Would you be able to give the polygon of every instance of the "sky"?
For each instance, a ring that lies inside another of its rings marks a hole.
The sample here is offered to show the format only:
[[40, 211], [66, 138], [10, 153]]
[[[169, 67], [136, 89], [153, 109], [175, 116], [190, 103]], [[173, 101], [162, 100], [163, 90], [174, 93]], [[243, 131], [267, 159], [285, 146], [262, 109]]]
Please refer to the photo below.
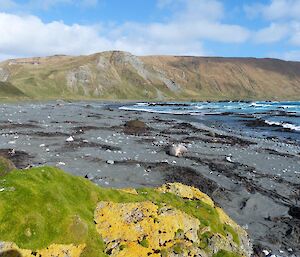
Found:
[[52, 0], [0, 0], [0, 60], [12, 58], [56, 55], [54, 54], [82, 55], [111, 50], [118, 50], [127, 51], [137, 55], [184, 55], [207, 56], [277, 58], [288, 60], [300, 61], [300, 0], [199, 0]]

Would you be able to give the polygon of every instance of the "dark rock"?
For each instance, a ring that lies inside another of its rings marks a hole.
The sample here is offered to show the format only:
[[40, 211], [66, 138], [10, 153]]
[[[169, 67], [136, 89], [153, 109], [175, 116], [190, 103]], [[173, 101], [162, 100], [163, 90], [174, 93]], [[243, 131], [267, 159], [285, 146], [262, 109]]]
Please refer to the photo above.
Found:
[[296, 219], [300, 219], [300, 206], [291, 206], [288, 213], [289, 213], [289, 215]]

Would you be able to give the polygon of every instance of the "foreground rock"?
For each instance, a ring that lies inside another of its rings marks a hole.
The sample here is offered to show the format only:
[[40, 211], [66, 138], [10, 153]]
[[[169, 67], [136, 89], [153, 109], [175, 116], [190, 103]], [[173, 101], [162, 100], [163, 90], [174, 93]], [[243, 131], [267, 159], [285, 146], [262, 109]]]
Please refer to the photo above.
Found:
[[[106, 244], [106, 253], [112, 256], [200, 256], [204, 257], [211, 256], [220, 252], [220, 251], [233, 252], [241, 256], [250, 256], [251, 252], [251, 247], [246, 232], [234, 222], [219, 208], [214, 206], [213, 202], [209, 197], [193, 187], [189, 187], [178, 183], [170, 183], [157, 189], [158, 192], [175, 194], [181, 197], [196, 201], [199, 200], [214, 210], [219, 217], [224, 227], [231, 227], [225, 235], [217, 232], [213, 232], [214, 228], [211, 226], [206, 226], [198, 219], [192, 215], [166, 204], [155, 204], [149, 201], [134, 203], [117, 203], [104, 201], [99, 203], [95, 212], [95, 221], [97, 229]], [[200, 205], [196, 207], [201, 208]]]
[[15, 243], [0, 242], [0, 256], [3, 257], [32, 257], [36, 256], [47, 257], [67, 257], [65, 256], [72, 257], [79, 257], [85, 247], [85, 245], [73, 246], [75, 245], [60, 245], [54, 244], [45, 249], [34, 251], [26, 249], [20, 249]]
[[247, 257], [252, 254], [252, 247], [246, 232], [232, 220], [205, 194], [195, 188], [176, 183], [166, 184], [159, 188], [129, 189], [118, 190], [98, 187], [86, 179], [69, 175], [58, 169], [49, 167], [40, 167], [26, 170], [15, 170], [5, 175], [0, 182], [0, 187], [12, 188], [16, 190], [0, 192], [0, 243], [0, 256], [39, 256], [44, 257], [53, 256], [88, 257], [113, 256], [189, 256], [214, 257], [218, 256]]

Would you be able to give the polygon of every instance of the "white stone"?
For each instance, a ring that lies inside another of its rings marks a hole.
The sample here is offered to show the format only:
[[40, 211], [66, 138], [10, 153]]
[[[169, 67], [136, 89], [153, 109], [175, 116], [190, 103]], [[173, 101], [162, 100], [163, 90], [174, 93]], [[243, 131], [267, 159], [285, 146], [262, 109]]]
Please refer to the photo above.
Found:
[[66, 139], [66, 142], [73, 142], [74, 140], [74, 139], [71, 135], [70, 137]]

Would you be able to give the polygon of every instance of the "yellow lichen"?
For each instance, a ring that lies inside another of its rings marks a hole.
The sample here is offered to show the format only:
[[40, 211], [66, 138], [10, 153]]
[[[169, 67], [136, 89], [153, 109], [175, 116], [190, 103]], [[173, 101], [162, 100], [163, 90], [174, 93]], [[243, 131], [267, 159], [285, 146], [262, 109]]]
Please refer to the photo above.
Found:
[[70, 245], [63, 245], [53, 244], [48, 247], [48, 248], [40, 250], [34, 251], [27, 249], [23, 249], [19, 248], [16, 244], [8, 242], [5, 242], [1, 243], [0, 241], [0, 255], [4, 257], [18, 256], [27, 257], [32, 257], [36, 256], [45, 257], [63, 257], [67, 256], [72, 257], [80, 257], [81, 253], [85, 249], [85, 245], [83, 244], [78, 246]]
[[193, 199], [197, 199], [200, 200], [209, 205], [212, 207], [214, 207], [214, 203], [210, 197], [202, 192], [198, 189], [193, 187], [187, 186], [180, 183], [168, 183], [164, 185], [157, 189], [159, 192], [166, 193], [170, 193], [174, 194], [183, 198]]
[[123, 189], [118, 189], [118, 191], [131, 194], [136, 195], [138, 195], [138, 191], [137, 193], [136, 189], [132, 188], [121, 188]]
[[85, 247], [85, 245], [83, 244], [78, 246], [70, 245], [60, 245], [54, 244], [45, 249], [37, 251], [37, 256], [48, 257], [54, 257], [52, 256], [59, 257], [63, 257], [67, 256], [74, 257], [80, 257], [81, 254]]
[[[163, 249], [170, 249], [176, 244], [180, 243], [184, 249], [187, 249], [186, 254], [192, 250], [198, 252], [194, 245], [199, 243], [199, 239], [197, 233], [200, 224], [199, 220], [177, 209], [167, 206], [160, 208], [151, 202], [127, 203], [100, 202], [95, 212], [95, 221], [97, 230], [106, 243], [106, 250], [111, 253], [111, 256], [147, 256], [151, 253], [153, 257]], [[180, 238], [175, 237], [178, 231], [182, 231], [183, 236]]]
[[247, 234], [245, 230], [243, 229], [227, 215], [222, 208], [218, 207], [216, 207], [216, 209], [218, 213], [220, 221], [225, 224], [229, 225], [240, 235], [247, 236]]

